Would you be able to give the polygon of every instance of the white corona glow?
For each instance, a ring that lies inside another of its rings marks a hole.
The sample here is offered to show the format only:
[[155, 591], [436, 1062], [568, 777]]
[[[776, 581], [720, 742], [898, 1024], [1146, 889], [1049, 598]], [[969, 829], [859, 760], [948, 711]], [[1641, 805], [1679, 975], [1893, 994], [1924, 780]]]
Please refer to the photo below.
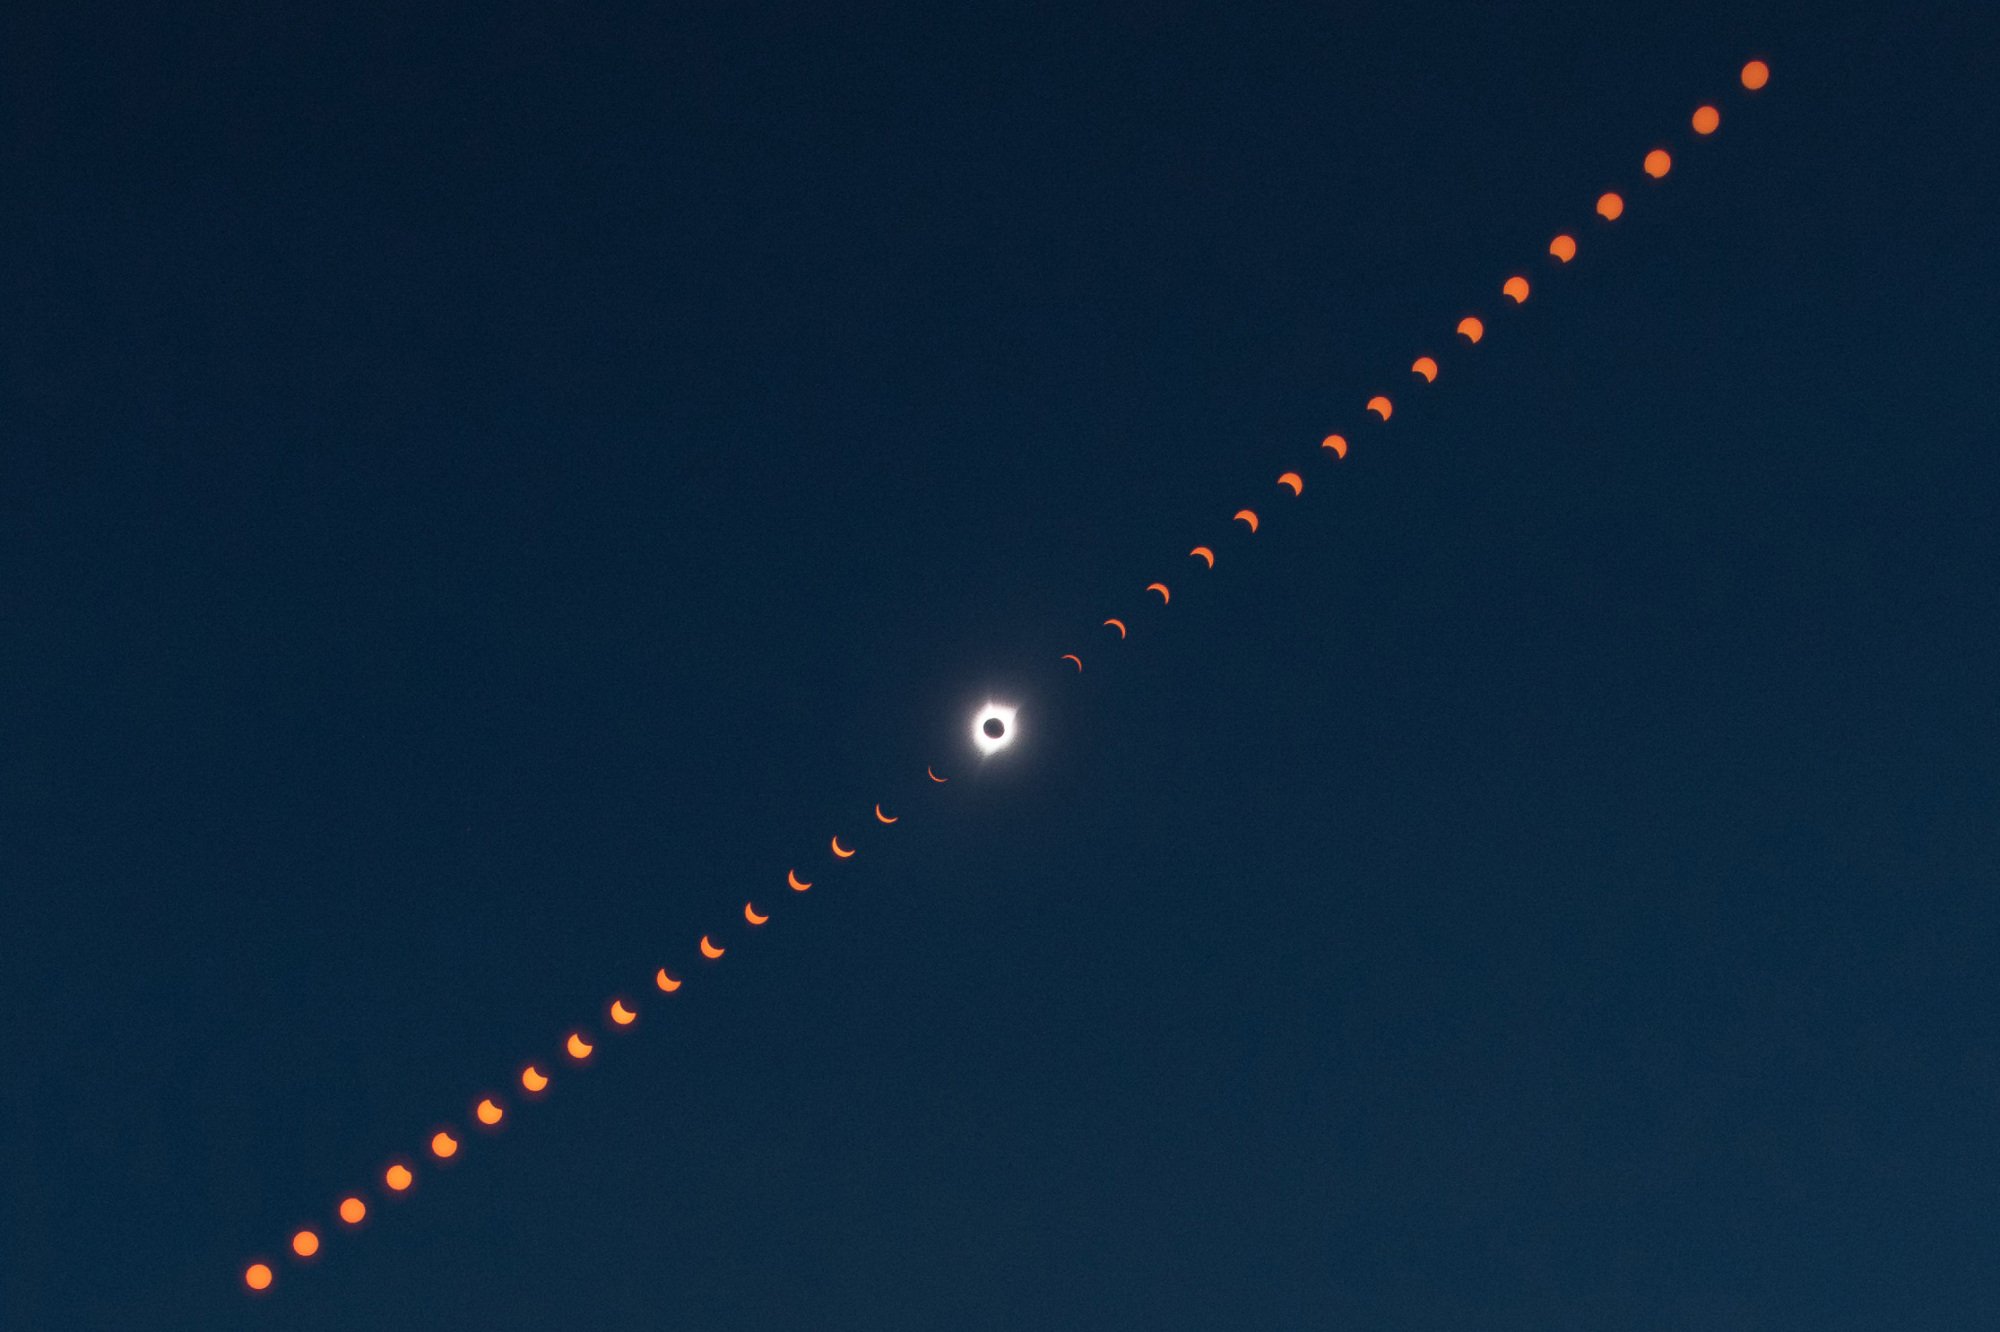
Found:
[[[975, 715], [972, 724], [972, 740], [982, 755], [992, 755], [1013, 742], [1016, 732], [1015, 720], [1016, 708], [989, 702]], [[1002, 731], [996, 736], [988, 734], [988, 723], [997, 721]]]

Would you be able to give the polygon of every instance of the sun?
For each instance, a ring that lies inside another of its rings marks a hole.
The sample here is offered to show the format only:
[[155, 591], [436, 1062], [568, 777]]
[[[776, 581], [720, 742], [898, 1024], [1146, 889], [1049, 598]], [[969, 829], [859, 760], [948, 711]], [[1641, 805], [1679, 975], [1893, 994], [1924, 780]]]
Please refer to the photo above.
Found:
[[972, 727], [973, 743], [982, 755], [991, 755], [1007, 747], [1015, 737], [1016, 731], [1015, 718], [1017, 708], [989, 702], [974, 716]]

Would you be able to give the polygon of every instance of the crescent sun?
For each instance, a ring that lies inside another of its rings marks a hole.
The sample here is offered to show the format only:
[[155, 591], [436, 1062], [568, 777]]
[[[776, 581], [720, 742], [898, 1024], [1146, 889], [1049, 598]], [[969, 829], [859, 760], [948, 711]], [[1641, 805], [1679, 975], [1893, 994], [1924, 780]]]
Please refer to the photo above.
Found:
[[760, 926], [768, 922], [769, 915], [756, 912], [753, 903], [746, 901], [744, 908], [744, 916], [747, 922], [754, 926]]
[[856, 850], [843, 848], [840, 843], [837, 834], [831, 840], [831, 851], [837, 857], [843, 859], [850, 858], [856, 854]]
[[1170, 604], [1170, 591], [1164, 583], [1155, 582], [1148, 585], [1146, 590], [1158, 592], [1162, 596], [1163, 604]]
[[1112, 618], [1104, 621], [1104, 625], [1115, 628], [1118, 633], [1120, 638], [1123, 639], [1127, 636], [1127, 629], [1125, 624], [1120, 619]]
[[703, 935], [699, 945], [701, 953], [711, 960], [719, 959], [727, 952], [725, 948], [715, 945], [707, 935]]
[[808, 890], [812, 885], [810, 881], [803, 881], [797, 875], [795, 870], [787, 870], [787, 883], [792, 890], [802, 892]]

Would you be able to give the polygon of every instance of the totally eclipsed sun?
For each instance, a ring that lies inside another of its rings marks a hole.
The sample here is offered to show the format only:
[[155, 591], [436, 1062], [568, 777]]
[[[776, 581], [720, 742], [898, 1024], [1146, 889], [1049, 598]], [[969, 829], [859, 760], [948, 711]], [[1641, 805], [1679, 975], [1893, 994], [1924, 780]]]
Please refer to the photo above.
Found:
[[972, 726], [973, 742], [982, 755], [990, 755], [1004, 749], [1015, 737], [1015, 716], [1017, 709], [989, 702], [975, 716]]

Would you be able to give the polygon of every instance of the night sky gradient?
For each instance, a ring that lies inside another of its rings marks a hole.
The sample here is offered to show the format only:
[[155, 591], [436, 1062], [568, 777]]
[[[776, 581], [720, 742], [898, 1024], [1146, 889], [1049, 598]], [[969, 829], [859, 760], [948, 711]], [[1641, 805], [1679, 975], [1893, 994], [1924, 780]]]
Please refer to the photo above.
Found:
[[[354, 6], [11, 6], [1, 24], [0, 349], [0, 1327], [14, 1329], [1513, 1329], [1568, 1332], [2000, 1327], [2000, 497], [1990, 9], [1468, 5]], [[392, 1205], [379, 1172], [491, 1091], [515, 1112]], [[642, 1018], [527, 1108], [511, 1078], [622, 993]], [[989, 696], [1020, 705], [1019, 744], [979, 765], [968, 722]], [[333, 1205], [359, 1188], [375, 1210], [361, 1235], [334, 1234]], [[302, 1222], [327, 1236], [311, 1266], [284, 1250]], [[252, 1299], [239, 1273], [261, 1255], [279, 1279]], [[646, 985], [662, 962], [692, 977], [670, 1000]], [[1590, 215], [1604, 187], [1631, 200], [1615, 227]], [[1735, 78], [1753, 54], [1775, 71], [1755, 98]], [[1710, 142], [1685, 128], [1700, 101], [1723, 108]], [[1664, 142], [1676, 167], [1655, 185], [1639, 159]], [[1559, 229], [1583, 245], [1566, 269], [1543, 254]]]

